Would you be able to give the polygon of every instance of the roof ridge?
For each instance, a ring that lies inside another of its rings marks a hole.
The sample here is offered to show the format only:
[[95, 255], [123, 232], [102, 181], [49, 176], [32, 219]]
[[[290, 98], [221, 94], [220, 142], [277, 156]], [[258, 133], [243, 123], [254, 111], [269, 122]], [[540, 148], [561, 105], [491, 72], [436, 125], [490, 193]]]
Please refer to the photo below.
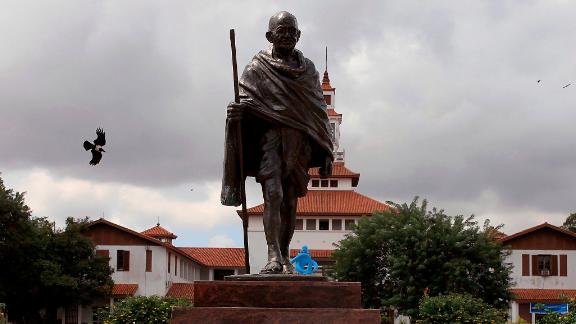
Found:
[[544, 222], [544, 223], [528, 228], [516, 233], [507, 236], [501, 239], [501, 242], [503, 242], [522, 236], [533, 232], [543, 228], [549, 228], [565, 234], [570, 236], [574, 238], [576, 238], [576, 233], [570, 231], [554, 225]]
[[131, 229], [118, 224], [114, 223], [103, 218], [101, 218], [91, 222], [86, 227], [90, 227], [101, 223], [118, 229], [124, 231], [141, 238], [152, 242], [158, 245], [163, 246], [167, 248], [177, 252], [187, 257], [191, 260], [195, 262], [201, 264], [198, 260], [190, 256], [183, 251], [176, 247], [170, 244], [161, 241], [157, 239], [152, 237], [135, 231]]

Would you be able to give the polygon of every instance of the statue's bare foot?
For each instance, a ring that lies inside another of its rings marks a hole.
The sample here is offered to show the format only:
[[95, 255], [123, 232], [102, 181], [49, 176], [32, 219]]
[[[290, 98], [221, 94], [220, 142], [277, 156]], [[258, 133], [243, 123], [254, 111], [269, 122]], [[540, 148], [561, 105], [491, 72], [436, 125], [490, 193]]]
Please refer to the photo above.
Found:
[[280, 274], [283, 272], [283, 268], [282, 264], [278, 261], [274, 260], [272, 260], [267, 263], [267, 265], [259, 272], [262, 274]]
[[294, 274], [295, 272], [294, 266], [289, 262], [282, 265], [283, 269], [282, 273], [283, 272], [285, 274]]

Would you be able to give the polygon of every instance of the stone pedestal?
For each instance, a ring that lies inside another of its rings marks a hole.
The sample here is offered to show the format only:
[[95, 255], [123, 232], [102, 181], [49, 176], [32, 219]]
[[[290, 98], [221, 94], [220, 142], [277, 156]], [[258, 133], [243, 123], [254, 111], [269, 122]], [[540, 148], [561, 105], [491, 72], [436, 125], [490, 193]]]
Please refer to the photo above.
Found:
[[271, 281], [248, 281], [242, 280], [230, 281], [195, 281], [194, 286], [193, 308], [177, 308], [173, 311], [171, 323], [179, 324], [188, 323], [317, 323], [380, 323], [380, 310], [361, 309], [361, 283], [316, 281], [283, 281], [279, 280]]

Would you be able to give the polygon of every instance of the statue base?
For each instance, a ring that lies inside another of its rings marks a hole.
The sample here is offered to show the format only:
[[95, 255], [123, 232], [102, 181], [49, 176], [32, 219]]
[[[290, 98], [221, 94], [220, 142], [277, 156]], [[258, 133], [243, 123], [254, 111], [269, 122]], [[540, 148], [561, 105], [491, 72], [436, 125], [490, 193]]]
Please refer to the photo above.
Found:
[[[323, 321], [327, 323], [380, 323], [380, 311], [372, 309], [361, 309], [361, 288], [359, 282], [331, 282], [324, 279], [312, 281], [308, 278], [317, 276], [273, 275], [288, 277], [307, 277], [303, 280], [296, 280], [292, 278], [285, 280], [275, 277], [276, 280], [245, 280], [246, 275], [227, 277], [225, 281], [194, 281], [193, 307], [182, 308], [178, 307], [173, 310], [171, 323], [179, 324], [188, 323], [316, 323]], [[234, 277], [244, 277], [238, 280]]]
[[327, 281], [327, 277], [312, 275], [290, 274], [245, 274], [243, 275], [235, 275], [225, 276], [224, 279], [226, 281]]

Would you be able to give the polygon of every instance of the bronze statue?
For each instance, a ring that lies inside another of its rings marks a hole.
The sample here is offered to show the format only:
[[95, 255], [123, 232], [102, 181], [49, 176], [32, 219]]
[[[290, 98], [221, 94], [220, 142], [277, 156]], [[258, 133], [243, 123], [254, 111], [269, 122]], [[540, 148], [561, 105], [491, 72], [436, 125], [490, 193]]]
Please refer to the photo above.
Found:
[[[224, 172], [221, 201], [223, 205], [240, 206], [240, 186], [244, 179], [240, 179], [238, 148], [242, 145], [244, 176], [253, 176], [262, 187], [264, 202], [263, 220], [268, 249], [268, 264], [259, 272], [267, 274], [294, 273], [289, 260], [289, 245], [295, 229], [297, 198], [306, 196], [309, 179], [308, 170], [312, 167], [320, 167], [320, 175], [327, 178], [332, 172], [333, 153], [327, 113], [318, 73], [313, 63], [294, 48], [301, 34], [295, 16], [283, 10], [271, 17], [266, 38], [272, 44], [270, 48], [259, 52], [246, 67], [240, 79], [240, 103], [233, 102], [229, 104], [227, 114]], [[242, 132], [242, 143], [237, 142], [238, 138], [232, 130], [240, 121]]]

